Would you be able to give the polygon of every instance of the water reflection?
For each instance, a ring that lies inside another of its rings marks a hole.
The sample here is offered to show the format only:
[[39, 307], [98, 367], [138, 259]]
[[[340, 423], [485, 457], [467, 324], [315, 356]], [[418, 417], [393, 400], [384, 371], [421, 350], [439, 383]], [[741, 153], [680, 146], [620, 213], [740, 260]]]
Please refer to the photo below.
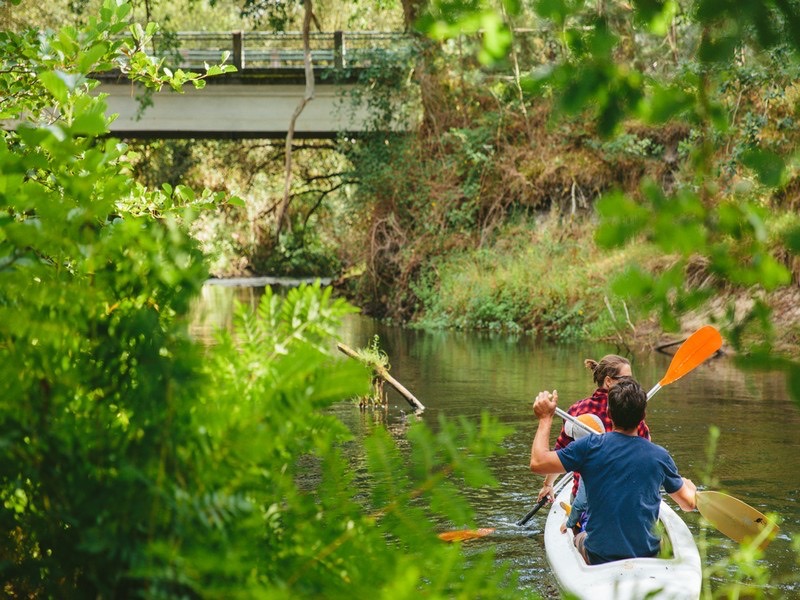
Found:
[[[455, 332], [424, 332], [388, 326], [360, 316], [350, 316], [344, 323], [340, 341], [354, 348], [366, 347], [376, 333], [391, 362], [391, 374], [427, 406], [422, 418], [434, 428], [440, 414], [477, 418], [484, 409], [516, 431], [505, 440], [505, 455], [492, 460], [491, 465], [499, 487], [467, 492], [476, 513], [476, 527], [495, 527], [495, 533], [464, 545], [465, 551], [491, 544], [498, 559], [512, 561], [524, 585], [532, 586], [546, 597], [559, 597], [544, 554], [542, 533], [546, 512], [543, 508], [523, 529], [514, 523], [532, 507], [542, 478], [531, 474], [527, 465], [535, 425], [531, 407], [533, 398], [540, 389], [558, 389], [563, 408], [593, 391], [590, 373], [584, 368], [582, 360], [625, 351], [608, 344], [544, 345], [527, 336]], [[680, 380], [665, 387], [650, 401], [647, 418], [655, 441], [670, 450], [683, 474], [699, 482], [705, 467], [709, 425], [716, 425], [721, 432], [714, 469], [717, 489], [728, 492], [765, 513], [776, 512], [783, 518], [781, 536], [767, 549], [766, 560], [784, 597], [800, 597], [800, 587], [783, 581], [792, 578], [797, 567], [788, 532], [798, 532], [800, 513], [798, 502], [800, 457], [800, 410], [790, 402], [781, 374], [742, 372], [727, 358], [708, 361]], [[386, 427], [403, 447], [412, 407], [388, 385], [389, 407], [362, 411], [354, 404], [343, 402], [333, 410], [352, 429], [355, 439], [351, 446], [357, 482], [365, 471], [359, 441], [377, 427]], [[204, 320], [194, 327], [201, 337], [209, 334], [211, 327], [229, 327], [232, 297], [254, 305], [261, 293], [249, 287], [222, 292], [220, 287], [207, 287], [197, 314]], [[672, 357], [656, 353], [631, 356], [634, 374], [648, 390], [664, 375]], [[733, 543], [712, 531], [709, 561], [719, 560], [733, 549]], [[698, 513], [680, 513], [695, 534], [700, 528]]]

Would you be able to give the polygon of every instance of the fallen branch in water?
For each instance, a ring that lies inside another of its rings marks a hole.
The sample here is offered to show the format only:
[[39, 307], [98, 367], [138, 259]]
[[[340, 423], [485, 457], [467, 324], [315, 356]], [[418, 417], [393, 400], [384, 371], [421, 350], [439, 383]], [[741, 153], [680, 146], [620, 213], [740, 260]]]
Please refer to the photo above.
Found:
[[[425, 409], [424, 405], [408, 390], [394, 378], [390, 375], [386, 369], [379, 365], [374, 364], [370, 364], [369, 367], [373, 369], [375, 373], [381, 377], [403, 396], [415, 409], [420, 411]], [[349, 356], [363, 362], [362, 357], [353, 349], [342, 343], [338, 343], [337, 346], [340, 351]]]

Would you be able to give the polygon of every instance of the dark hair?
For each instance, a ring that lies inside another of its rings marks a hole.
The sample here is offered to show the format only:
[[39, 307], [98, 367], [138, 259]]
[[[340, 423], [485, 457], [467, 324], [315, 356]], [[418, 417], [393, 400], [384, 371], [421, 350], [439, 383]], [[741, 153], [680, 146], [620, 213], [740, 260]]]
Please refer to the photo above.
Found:
[[593, 372], [593, 380], [598, 387], [602, 387], [606, 376], [614, 378], [618, 377], [621, 369], [625, 365], [630, 366], [629, 360], [623, 357], [616, 355], [610, 354], [605, 356], [598, 362], [592, 359], [585, 359], [584, 365]]
[[645, 417], [647, 401], [647, 395], [639, 383], [631, 377], [624, 377], [608, 392], [608, 414], [616, 427], [625, 430], [635, 429]]

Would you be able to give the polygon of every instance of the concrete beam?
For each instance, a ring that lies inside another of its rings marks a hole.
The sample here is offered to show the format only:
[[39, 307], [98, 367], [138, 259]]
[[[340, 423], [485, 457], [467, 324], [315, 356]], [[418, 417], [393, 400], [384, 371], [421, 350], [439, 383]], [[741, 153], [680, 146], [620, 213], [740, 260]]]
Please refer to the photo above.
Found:
[[[130, 83], [103, 82], [95, 89], [99, 93], [107, 94], [108, 115], [118, 115], [111, 125], [111, 134], [118, 137], [151, 138], [285, 138], [293, 112], [304, 95], [304, 85], [277, 84], [259, 85], [236, 83], [209, 85], [199, 91], [188, 86], [183, 94], [166, 89], [152, 95], [152, 105], [142, 107], [140, 100], [145, 89]], [[295, 136], [299, 138], [333, 138], [340, 132], [356, 134], [365, 131], [369, 116], [366, 106], [354, 106], [344, 95], [355, 86], [349, 84], [317, 84], [314, 99], [308, 103], [297, 121]]]

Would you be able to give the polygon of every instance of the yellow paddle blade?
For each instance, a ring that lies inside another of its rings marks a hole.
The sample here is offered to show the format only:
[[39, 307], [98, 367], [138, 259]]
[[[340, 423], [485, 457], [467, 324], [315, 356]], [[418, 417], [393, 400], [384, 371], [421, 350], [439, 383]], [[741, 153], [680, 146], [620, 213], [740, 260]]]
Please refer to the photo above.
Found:
[[719, 332], [712, 326], [706, 325], [697, 330], [683, 343], [675, 354], [665, 375], [659, 382], [659, 386], [665, 386], [675, 381], [692, 370], [719, 350], [722, 345], [722, 338]]
[[714, 528], [735, 541], [740, 543], [747, 539], [754, 539], [761, 534], [764, 529], [771, 526], [771, 533], [760, 545], [762, 550], [771, 542], [778, 530], [778, 526], [768, 520], [766, 516], [747, 504], [729, 495], [715, 491], [699, 491], [695, 493], [698, 511]]
[[496, 530], [493, 528], [481, 528], [476, 530], [463, 530], [443, 532], [438, 534], [438, 537], [444, 541], [449, 542], [462, 541], [487, 536]]
[[571, 505], [565, 502], [562, 501], [559, 503], [561, 507], [565, 512], [567, 516], [569, 516], [571, 512]]

